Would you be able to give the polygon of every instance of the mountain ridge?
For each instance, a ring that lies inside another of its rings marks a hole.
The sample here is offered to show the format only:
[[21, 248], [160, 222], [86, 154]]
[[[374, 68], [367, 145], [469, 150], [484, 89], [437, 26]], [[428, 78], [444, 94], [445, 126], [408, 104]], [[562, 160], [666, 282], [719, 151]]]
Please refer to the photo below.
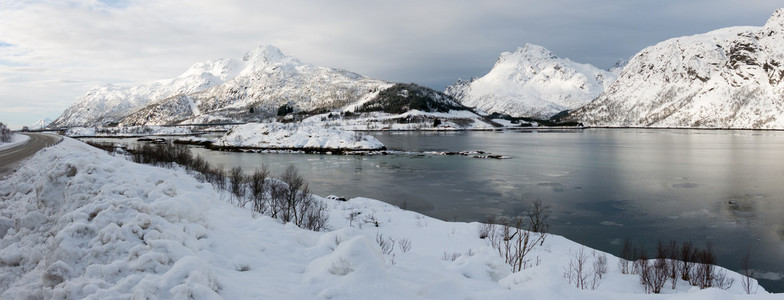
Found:
[[516, 117], [530, 117], [546, 119], [562, 111], [575, 109], [595, 99], [618, 75], [591, 65], [574, 62], [567, 58], [561, 58], [553, 52], [541, 46], [527, 43], [513, 52], [502, 52], [491, 70], [484, 76], [469, 80], [460, 80], [446, 89], [445, 93], [454, 97], [466, 106], [475, 107], [489, 113], [495, 112]]
[[718, 29], [706, 33], [670, 39], [644, 49], [633, 57], [613, 85], [595, 100], [572, 114], [569, 118], [581, 122], [587, 126], [628, 127], [730, 128], [737, 129], [784, 129], [784, 9], [778, 9], [762, 27], [752, 26], [741, 26]]

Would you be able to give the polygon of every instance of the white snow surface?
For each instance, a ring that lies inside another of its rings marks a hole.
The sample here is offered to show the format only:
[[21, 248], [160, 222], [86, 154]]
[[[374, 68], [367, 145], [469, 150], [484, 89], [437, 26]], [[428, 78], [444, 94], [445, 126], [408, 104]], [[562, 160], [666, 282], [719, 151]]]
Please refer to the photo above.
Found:
[[246, 147], [272, 149], [330, 149], [353, 150], [374, 150], [383, 149], [384, 145], [374, 137], [351, 131], [342, 130], [304, 123], [283, 123], [273, 122], [271, 123], [250, 123], [236, 126], [215, 142], [218, 146]]
[[2, 142], [0, 142], [0, 150], [3, 150], [15, 147], [22, 144], [26, 143], [30, 138], [29, 136], [21, 134], [17, 134], [15, 132], [12, 136], [11, 141], [6, 143]]
[[[229, 196], [194, 178], [181, 169], [165, 169], [132, 163], [119, 156], [113, 156], [66, 137], [62, 143], [40, 151], [0, 184], [0, 298], [5, 299], [349, 299], [578, 299], [780, 299], [781, 295], [766, 294], [761, 288], [755, 296], [744, 296], [738, 283], [727, 291], [714, 288], [698, 290], [681, 281], [675, 290], [665, 287], [662, 295], [644, 295], [637, 276], [618, 273], [617, 258], [608, 255], [608, 272], [596, 290], [581, 290], [569, 285], [562, 275], [573, 254], [584, 246], [551, 234], [543, 245], [530, 254], [540, 263], [513, 274], [486, 241], [478, 238], [478, 223], [444, 222], [367, 198], [354, 198], [345, 202], [315, 197], [329, 206], [330, 232], [313, 232], [228, 204]], [[383, 253], [376, 237], [397, 241], [391, 252]], [[409, 250], [399, 246], [405, 241], [409, 243]], [[728, 273], [738, 280], [739, 274]]]
[[573, 117], [588, 126], [683, 127], [709, 128], [770, 129], [784, 129], [784, 9], [778, 9], [763, 27], [731, 27], [696, 35], [671, 39], [645, 49], [635, 55], [624, 69], [615, 83], [594, 101], [575, 113]]
[[537, 45], [526, 44], [513, 52], [505, 52], [501, 54], [491, 71], [482, 77], [469, 81], [461, 81], [447, 88], [446, 93], [454, 97], [466, 106], [478, 108], [491, 113], [496, 112], [518, 117], [548, 118], [561, 111], [576, 109], [590, 102], [605, 90], [618, 77], [615, 73], [600, 69], [592, 65], [574, 62], [566, 58], [561, 58], [549, 50]]

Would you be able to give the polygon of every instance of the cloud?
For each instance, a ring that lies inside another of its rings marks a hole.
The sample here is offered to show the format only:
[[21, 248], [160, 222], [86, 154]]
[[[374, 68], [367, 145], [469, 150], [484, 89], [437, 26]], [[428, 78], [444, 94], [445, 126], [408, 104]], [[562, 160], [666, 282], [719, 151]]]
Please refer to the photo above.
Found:
[[[775, 8], [775, 4], [762, 1], [747, 3], [725, 0], [672, 1], [578, 0], [543, 1], [360, 1], [338, 0], [333, 1], [173, 0], [0, 0], [0, 82], [15, 84], [1, 91], [35, 89], [36, 99], [46, 99], [61, 111], [92, 86], [101, 83], [145, 82], [177, 76], [193, 63], [224, 57], [239, 57], [258, 44], [272, 44], [305, 62], [350, 70], [371, 77], [393, 81], [416, 82], [441, 90], [459, 77], [481, 76], [489, 70], [501, 52], [510, 51], [527, 42], [543, 45], [564, 57], [609, 68], [618, 58], [627, 58], [643, 48], [668, 38], [698, 33], [733, 25], [762, 25]], [[3, 107], [21, 105], [17, 97], [2, 94]], [[52, 82], [42, 89], [37, 82]], [[9, 116], [0, 112], [0, 120]]]

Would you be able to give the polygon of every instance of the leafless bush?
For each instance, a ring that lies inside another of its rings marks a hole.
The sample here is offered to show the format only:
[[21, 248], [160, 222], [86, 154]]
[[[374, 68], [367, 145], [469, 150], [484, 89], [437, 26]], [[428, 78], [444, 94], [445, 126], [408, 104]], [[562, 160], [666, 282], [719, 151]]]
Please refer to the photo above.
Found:
[[527, 212], [528, 222], [528, 230], [539, 233], [546, 233], [549, 229], [550, 224], [548, 219], [549, 219], [551, 212], [550, 205], [545, 205], [541, 199], [538, 199], [533, 201], [529, 208]]
[[5, 124], [1, 123], [0, 124], [0, 142], [5, 143], [11, 142], [12, 136], [13, 138], [13, 133]]
[[636, 260], [636, 257], [632, 257], [632, 244], [631, 239], [627, 238], [624, 241], [620, 255], [619, 264], [619, 269], [622, 274], [629, 274], [632, 270], [630, 267], [630, 262]]
[[694, 249], [691, 242], [683, 242], [680, 248], [680, 253], [681, 269], [680, 267], [681, 275], [682, 280], [690, 282], [691, 285], [697, 285], [692, 280], [691, 275], [693, 266], [696, 255], [696, 249]]
[[478, 227], [479, 238], [484, 239], [490, 237], [492, 238], [495, 234], [495, 218], [491, 216], [490, 217], [489, 216], [485, 222], [486, 223], [480, 223]]
[[756, 280], [751, 279], [754, 277], [755, 273], [750, 267], [750, 252], [746, 252], [748, 253], [742, 258], [741, 263], [741, 273], [743, 276], [741, 283], [744, 291], [748, 294], [756, 294], [759, 286], [756, 284]]
[[653, 272], [647, 255], [644, 248], [639, 255], [638, 259], [635, 262], [635, 269], [640, 278], [640, 282], [642, 285], [646, 294], [652, 293], [652, 283]]
[[268, 210], [267, 195], [269, 187], [267, 184], [267, 180], [269, 176], [269, 172], [266, 165], [262, 164], [261, 168], [255, 170], [255, 172], [250, 176], [249, 180], [250, 196], [252, 200], [253, 204], [253, 210], [258, 213], [264, 213]]
[[394, 250], [395, 242], [396, 241], [390, 238], [385, 238], [382, 233], [377, 233], [376, 236], [376, 241], [379, 246], [380, 246], [382, 253], [387, 255], [391, 254]]
[[679, 253], [680, 249], [678, 246], [677, 241], [671, 240], [666, 250], [666, 254], [669, 272], [668, 276], [671, 281], [671, 285], [672, 289], [676, 288], [679, 275], [680, 271], [681, 264], [678, 260]]
[[525, 224], [525, 218], [518, 217], [513, 220], [507, 220], [502, 223], [500, 229], [496, 237], [490, 239], [491, 246], [497, 250], [506, 263], [510, 265], [513, 272], [519, 271], [529, 266], [529, 261], [528, 254], [538, 245], [542, 245], [546, 237], [545, 233], [536, 233], [522, 229]]
[[716, 258], [712, 251], [712, 247], [709, 243], [706, 248], [698, 250], [696, 258], [697, 262], [694, 272], [693, 276], [693, 280], [700, 289], [704, 289], [713, 286], [714, 281], [715, 269]]
[[568, 268], [564, 270], [564, 277], [568, 279], [569, 284], [572, 284], [581, 289], [588, 289], [587, 282], [590, 274], [587, 270], [587, 262], [588, 256], [584, 252], [584, 247], [581, 247], [579, 251], [575, 253], [570, 261]]
[[398, 246], [401, 252], [401, 253], [405, 253], [411, 250], [411, 242], [410, 240], [406, 238], [403, 238], [399, 240]]
[[444, 252], [442, 256], [442, 260], [447, 261], [454, 261], [461, 256], [462, 256], [461, 253], [457, 252], [452, 253]]
[[244, 183], [246, 182], [244, 172], [241, 167], [233, 167], [229, 172], [229, 185], [231, 194], [236, 198], [239, 207], [243, 207], [247, 202], [245, 195], [246, 193], [246, 189]]
[[593, 265], [594, 275], [595, 279], [597, 276], [600, 281], [607, 272], [607, 255], [604, 253], [597, 254], [596, 250], [593, 253], [594, 261]]

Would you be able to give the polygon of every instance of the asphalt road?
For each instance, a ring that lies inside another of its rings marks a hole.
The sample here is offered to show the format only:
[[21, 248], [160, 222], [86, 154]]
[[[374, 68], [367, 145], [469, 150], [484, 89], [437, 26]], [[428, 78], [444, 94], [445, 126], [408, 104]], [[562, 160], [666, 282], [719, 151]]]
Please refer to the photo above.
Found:
[[0, 151], [0, 178], [5, 176], [14, 171], [15, 167], [26, 158], [34, 154], [38, 151], [50, 145], [52, 145], [60, 141], [62, 137], [53, 134], [35, 133], [20, 133], [31, 137], [26, 143], [13, 148]]

